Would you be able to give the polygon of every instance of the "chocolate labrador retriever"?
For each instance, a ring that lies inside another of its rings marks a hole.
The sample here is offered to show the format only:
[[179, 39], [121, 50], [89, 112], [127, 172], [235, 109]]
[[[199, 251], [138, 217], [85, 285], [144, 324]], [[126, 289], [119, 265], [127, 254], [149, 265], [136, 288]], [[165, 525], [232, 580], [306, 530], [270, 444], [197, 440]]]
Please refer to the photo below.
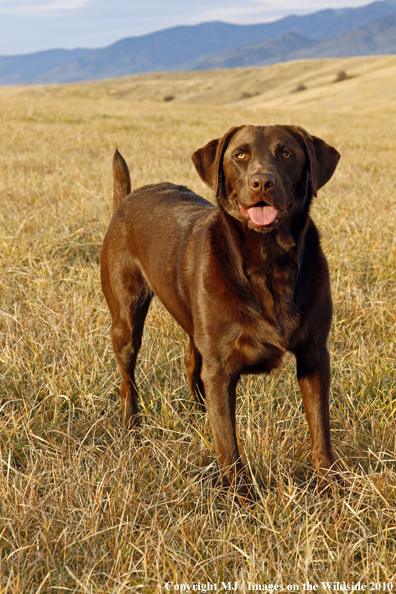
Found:
[[128, 167], [117, 150], [114, 157], [114, 214], [104, 240], [101, 256], [102, 287], [112, 316], [111, 337], [122, 379], [121, 390], [123, 423], [129, 428], [138, 423], [138, 396], [134, 374], [145, 318], [152, 298], [155, 294], [190, 337], [185, 359], [190, 388], [199, 406], [206, 404], [225, 483], [235, 485], [239, 498], [251, 498], [237, 444], [235, 415], [237, 382], [242, 374], [269, 372], [278, 366], [287, 350], [293, 352], [297, 361], [297, 373], [312, 441], [313, 459], [321, 489], [328, 485], [327, 472], [333, 465], [330, 436], [329, 412], [330, 361], [326, 343], [332, 318], [332, 304], [327, 262], [321, 248], [318, 231], [310, 216], [311, 200], [334, 173], [340, 155], [333, 147], [299, 127], [283, 125], [263, 126], [247, 125], [233, 128], [194, 153], [192, 158], [198, 174], [215, 194], [216, 206], [184, 187], [168, 183], [150, 185], [131, 191]]

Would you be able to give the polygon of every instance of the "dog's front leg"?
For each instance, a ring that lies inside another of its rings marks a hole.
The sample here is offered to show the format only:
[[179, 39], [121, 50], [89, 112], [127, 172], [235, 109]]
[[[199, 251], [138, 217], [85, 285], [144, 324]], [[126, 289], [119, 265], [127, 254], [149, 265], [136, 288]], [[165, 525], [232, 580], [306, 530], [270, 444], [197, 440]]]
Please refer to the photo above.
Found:
[[206, 403], [210, 422], [222, 471], [222, 475], [225, 486], [234, 488], [241, 502], [251, 503], [254, 499], [253, 490], [246, 484], [243, 464], [240, 456], [236, 434], [236, 387], [239, 378], [232, 378], [223, 371], [220, 366], [208, 365], [204, 360], [201, 375], [204, 385], [206, 396]]
[[324, 490], [328, 485], [327, 471], [331, 468], [334, 462], [331, 447], [329, 411], [330, 369], [330, 356], [325, 345], [320, 347], [311, 345], [306, 345], [296, 352], [297, 366], [297, 375], [303, 399], [305, 411], [310, 431], [312, 446], [312, 462], [318, 474], [318, 485], [320, 490]]

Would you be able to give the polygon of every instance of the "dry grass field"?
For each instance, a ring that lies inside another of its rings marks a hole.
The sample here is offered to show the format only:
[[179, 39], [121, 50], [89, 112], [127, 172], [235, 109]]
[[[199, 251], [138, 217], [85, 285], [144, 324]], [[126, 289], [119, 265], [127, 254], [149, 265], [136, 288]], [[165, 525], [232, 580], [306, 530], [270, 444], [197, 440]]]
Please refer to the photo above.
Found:
[[[0, 89], [1, 148], [0, 155], [0, 336], [0, 594], [173, 592], [173, 585], [187, 584], [202, 592], [206, 584], [237, 583], [239, 592], [249, 591], [249, 583], [300, 587], [308, 581], [323, 592], [322, 582], [360, 582], [382, 592], [396, 589], [396, 105], [396, 57], [292, 63], [258, 69], [129, 77], [120, 80], [62, 86]], [[308, 431], [292, 357], [286, 358], [281, 369], [267, 377], [244, 377], [238, 391], [238, 416], [243, 455], [261, 497], [254, 509], [242, 509], [218, 494], [214, 481], [218, 468], [207, 416], [195, 412], [183, 364], [186, 338], [157, 300], [148, 315], [138, 373], [144, 419], [140, 440], [120, 429], [119, 379], [109, 337], [110, 318], [101, 292], [98, 269], [100, 246], [111, 215], [111, 160], [116, 145], [130, 164], [133, 186], [167, 180], [186, 185], [210, 199], [210, 193], [195, 173], [190, 158], [192, 152], [236, 123], [291, 123], [301, 125], [335, 146], [343, 156], [333, 179], [320, 192], [313, 209], [331, 269], [335, 313], [330, 342], [332, 361], [331, 417], [333, 445], [346, 486], [327, 499], [316, 495]], [[332, 84], [339, 70], [345, 70], [355, 78]], [[308, 87], [303, 92], [291, 92], [299, 83]]]

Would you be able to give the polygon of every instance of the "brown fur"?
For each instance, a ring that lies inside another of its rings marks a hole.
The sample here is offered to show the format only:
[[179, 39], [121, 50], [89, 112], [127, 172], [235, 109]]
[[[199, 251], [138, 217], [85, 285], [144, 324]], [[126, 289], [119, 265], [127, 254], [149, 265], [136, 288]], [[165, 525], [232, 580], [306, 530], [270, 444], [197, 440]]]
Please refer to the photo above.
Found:
[[[189, 336], [190, 342], [185, 359], [191, 391], [201, 409], [206, 404], [225, 483], [237, 485], [238, 496], [251, 498], [237, 444], [235, 416], [237, 382], [242, 374], [268, 372], [278, 366], [287, 349], [296, 355], [298, 377], [311, 436], [314, 463], [322, 486], [326, 485], [325, 475], [332, 465], [329, 418], [330, 361], [326, 344], [332, 316], [332, 306], [327, 262], [321, 248], [318, 232], [309, 214], [311, 199], [333, 174], [340, 156], [335, 149], [301, 128], [290, 126], [242, 126], [231, 129], [221, 138], [212, 141], [194, 153], [193, 162], [201, 178], [214, 191], [217, 205], [213, 205], [184, 187], [167, 183], [145, 186], [130, 193], [130, 178], [126, 163], [117, 150], [114, 159], [114, 213], [103, 244], [101, 259], [102, 286], [112, 317], [111, 337], [122, 379], [121, 390], [123, 423], [129, 428], [138, 423], [138, 399], [134, 371], [145, 319], [151, 299], [155, 293]], [[269, 225], [255, 225], [246, 212], [259, 203], [277, 208], [276, 219]]]

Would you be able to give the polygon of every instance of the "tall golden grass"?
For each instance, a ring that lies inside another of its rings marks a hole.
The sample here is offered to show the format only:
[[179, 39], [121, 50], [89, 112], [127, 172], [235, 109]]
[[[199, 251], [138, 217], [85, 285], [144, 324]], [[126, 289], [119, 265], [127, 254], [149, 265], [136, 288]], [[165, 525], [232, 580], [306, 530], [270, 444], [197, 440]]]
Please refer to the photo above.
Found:
[[[0, 590], [2, 594], [58, 592], [110, 593], [167, 591], [164, 584], [206, 584], [237, 583], [239, 592], [248, 591], [248, 583], [289, 585], [317, 584], [320, 592], [324, 581], [379, 583], [396, 583], [396, 334], [396, 227], [395, 222], [396, 122], [391, 110], [359, 108], [359, 102], [352, 93], [347, 114], [342, 109], [350, 79], [331, 86], [331, 93], [340, 93], [340, 109], [295, 104], [297, 92], [268, 107], [257, 98], [226, 105], [163, 102], [167, 87], [157, 100], [132, 102], [130, 97], [108, 92], [109, 85], [138, 84], [132, 79], [79, 85], [0, 89], [1, 147], [0, 155], [1, 243], [0, 267], [1, 396], [0, 407]], [[331, 418], [333, 445], [346, 486], [330, 498], [321, 498], [315, 492], [308, 430], [291, 356], [280, 370], [267, 377], [244, 377], [238, 392], [238, 416], [243, 455], [261, 498], [253, 510], [237, 508], [231, 499], [219, 497], [215, 483], [217, 464], [208, 419], [195, 411], [184, 371], [185, 336], [158, 302], [154, 302], [148, 316], [138, 370], [144, 422], [139, 440], [120, 429], [119, 377], [110, 343], [108, 314], [100, 288], [98, 269], [100, 246], [111, 215], [111, 159], [117, 145], [130, 165], [133, 187], [166, 180], [184, 184], [210, 199], [210, 192], [199, 180], [189, 159], [193, 151], [229, 127], [243, 123], [291, 123], [301, 125], [336, 146], [343, 156], [333, 179], [320, 192], [312, 211], [330, 264], [335, 311], [330, 343], [332, 358]], [[346, 66], [334, 62], [334, 76]], [[372, 85], [373, 102], [381, 92]]]

